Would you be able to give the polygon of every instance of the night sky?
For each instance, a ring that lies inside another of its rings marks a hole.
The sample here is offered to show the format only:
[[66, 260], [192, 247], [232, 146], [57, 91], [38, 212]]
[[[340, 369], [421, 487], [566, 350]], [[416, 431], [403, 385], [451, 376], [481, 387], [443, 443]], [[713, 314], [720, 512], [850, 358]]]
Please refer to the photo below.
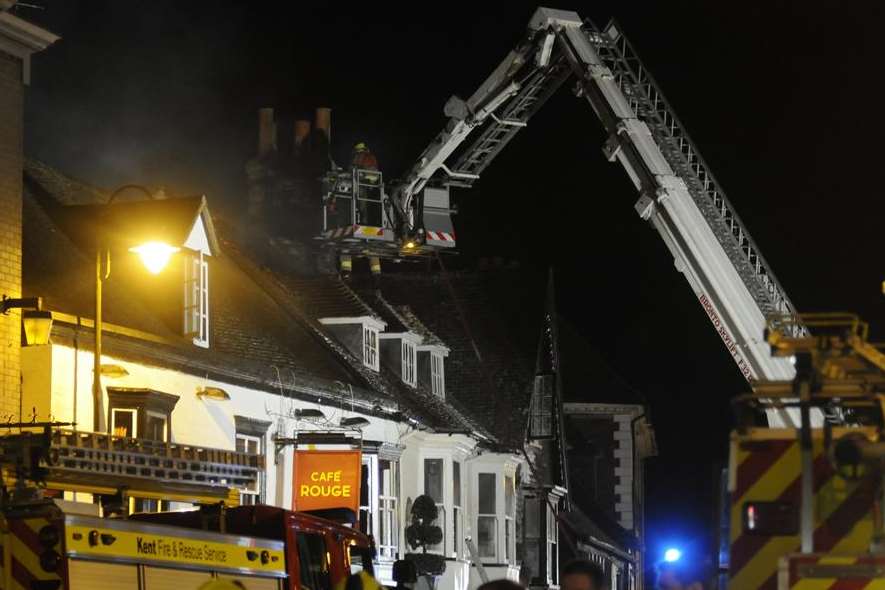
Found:
[[[310, 8], [307, 3], [28, 0], [45, 9], [19, 8], [17, 13], [63, 36], [62, 41], [34, 59], [26, 116], [26, 152], [82, 180], [109, 187], [129, 182], [166, 186], [171, 194], [207, 193], [213, 209], [229, 215], [245, 205], [244, 162], [255, 152], [256, 108], [272, 105], [286, 121], [310, 114], [315, 106], [333, 107], [333, 148], [342, 163], [355, 139], [366, 139], [389, 176], [403, 172], [444, 124], [442, 106], [451, 93], [467, 98], [520, 38], [535, 6], [530, 2], [416, 4], [411, 9], [380, 1]], [[694, 139], [794, 303], [803, 311], [857, 311], [883, 335], [882, 204], [883, 72], [885, 5], [868, 1], [848, 9], [822, 3], [631, 2], [548, 3], [577, 11], [601, 25], [616, 17]], [[563, 88], [486, 172], [475, 190], [459, 193], [457, 229], [465, 257], [501, 256], [556, 269], [560, 309], [621, 375], [648, 398], [662, 456], [649, 462], [648, 512], [651, 548], [672, 540], [703, 550], [712, 512], [712, 465], [725, 459], [730, 416], [727, 400], [747, 387], [656, 232], [634, 213], [635, 191], [622, 169], [602, 157], [603, 134], [589, 107]]]

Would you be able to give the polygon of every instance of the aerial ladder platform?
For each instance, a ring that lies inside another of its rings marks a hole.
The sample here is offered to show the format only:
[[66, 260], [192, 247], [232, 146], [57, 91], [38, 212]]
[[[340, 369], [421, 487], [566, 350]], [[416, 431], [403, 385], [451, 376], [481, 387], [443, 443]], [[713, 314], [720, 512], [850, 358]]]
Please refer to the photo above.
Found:
[[[634, 210], [657, 230], [674, 258], [676, 269], [682, 273], [743, 376], [749, 381], [790, 381], [795, 373], [791, 358], [772, 356], [763, 335], [768, 317], [797, 317], [794, 306], [721, 187], [635, 50], [614, 21], [602, 30], [573, 12], [539, 7], [530, 21], [525, 36], [467, 101], [454, 96], [445, 104], [446, 124], [399, 183], [394, 183], [384, 198], [391, 225], [384, 230], [395, 254], [433, 254], [455, 246], [454, 239], [443, 247], [429, 238], [425, 202], [448, 203], [451, 187], [470, 187], [555, 91], [568, 81], [577, 95], [587, 101], [609, 137], [601, 148], [607, 160], [620, 163], [639, 193]], [[791, 336], [800, 337], [808, 333], [800, 320], [790, 323]], [[797, 423], [788, 413], [770, 416], [774, 424]], [[368, 255], [385, 255], [363, 244]]]

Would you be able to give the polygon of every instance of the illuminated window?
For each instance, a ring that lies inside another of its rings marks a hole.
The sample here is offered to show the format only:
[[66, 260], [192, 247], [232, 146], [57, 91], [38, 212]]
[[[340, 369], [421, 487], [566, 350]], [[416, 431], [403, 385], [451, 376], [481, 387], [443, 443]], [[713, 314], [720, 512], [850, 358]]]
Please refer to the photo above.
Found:
[[445, 397], [444, 361], [443, 355], [435, 352], [431, 354], [431, 385], [433, 394], [441, 397]]
[[505, 487], [504, 491], [505, 507], [504, 517], [505, 527], [504, 531], [505, 537], [505, 558], [506, 562], [511, 564], [515, 563], [515, 534], [514, 536], [515, 526], [514, 522], [515, 516], [515, 505], [514, 498], [515, 494], [514, 483], [514, 478], [510, 476], [504, 476], [504, 483]]
[[[263, 456], [266, 452], [266, 443], [267, 433], [271, 423], [267, 421], [259, 420], [243, 416], [234, 415], [235, 427], [235, 448], [237, 452]], [[264, 470], [259, 470], [256, 479], [247, 486], [240, 488], [240, 505], [246, 505], [262, 504], [266, 502], [265, 475]]]
[[399, 553], [398, 540], [398, 506], [399, 484], [398, 461], [379, 459], [378, 463], [379, 481], [379, 513], [378, 542], [377, 547], [379, 556], [388, 559], [395, 559]]
[[453, 487], [453, 549], [455, 557], [458, 558], [462, 556], [461, 541], [461, 536], [464, 534], [463, 523], [461, 489], [461, 463], [458, 461], [453, 461], [452, 465]]
[[192, 338], [195, 345], [208, 348], [209, 344], [209, 296], [208, 261], [202, 252], [195, 252], [188, 256], [184, 256], [185, 272], [184, 299], [184, 335]]
[[406, 339], [402, 339], [401, 351], [402, 359], [402, 379], [405, 383], [414, 387], [417, 383], [416, 356], [417, 358], [416, 345]]
[[440, 544], [428, 547], [429, 550], [436, 553], [441, 553], [445, 551], [447, 526], [446, 515], [443, 492], [445, 479], [444, 472], [444, 459], [440, 458], [428, 458], [424, 460], [424, 493], [433, 499], [437, 507], [438, 511], [437, 519], [434, 524], [440, 527], [443, 534]]
[[478, 509], [477, 524], [478, 550], [480, 557], [492, 561], [496, 561], [498, 553], [497, 548], [497, 534], [498, 518], [496, 510], [496, 478], [496, 473], [478, 473]]
[[[252, 482], [249, 486], [240, 490], [240, 505], [253, 505], [263, 503], [263, 494], [264, 490], [263, 481], [264, 480], [263, 473], [259, 470], [256, 480]], [[256, 454], [259, 455], [263, 454], [263, 437], [236, 432], [236, 451], [242, 453]]]
[[364, 365], [376, 371], [379, 371], [378, 338], [378, 329], [364, 325], [363, 328], [363, 361]]

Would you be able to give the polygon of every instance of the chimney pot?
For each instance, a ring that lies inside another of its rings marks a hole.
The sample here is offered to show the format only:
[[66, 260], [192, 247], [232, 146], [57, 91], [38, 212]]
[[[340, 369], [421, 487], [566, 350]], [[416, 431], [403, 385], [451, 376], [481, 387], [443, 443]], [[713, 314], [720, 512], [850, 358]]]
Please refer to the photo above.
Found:
[[274, 112], [273, 108], [261, 108], [258, 112], [259, 127], [258, 140], [258, 157], [265, 156], [276, 149], [276, 128], [274, 120]]
[[316, 129], [322, 132], [329, 143], [331, 139], [331, 108], [325, 107], [317, 107], [315, 115], [315, 125]]

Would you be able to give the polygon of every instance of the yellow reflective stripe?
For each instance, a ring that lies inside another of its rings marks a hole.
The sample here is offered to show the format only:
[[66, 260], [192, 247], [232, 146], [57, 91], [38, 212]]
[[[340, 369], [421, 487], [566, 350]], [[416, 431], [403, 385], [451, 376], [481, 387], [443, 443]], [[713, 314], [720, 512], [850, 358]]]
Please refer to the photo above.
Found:
[[[799, 550], [799, 543], [796, 537], [773, 537], [757, 552], [749, 562], [730, 579], [728, 588], [740, 590], [759, 588], [768, 578], [777, 573], [776, 564], [774, 569], [767, 567], [769, 563], [777, 563], [779, 558], [789, 553]], [[759, 565], [765, 563], [765, 567]]]
[[752, 486], [750, 486], [742, 497], [732, 502], [730, 535], [732, 543], [743, 534], [743, 505], [748, 500], [764, 501], [773, 500], [779, 497], [792, 481], [799, 477], [801, 470], [801, 464], [798, 444], [793, 443]]

